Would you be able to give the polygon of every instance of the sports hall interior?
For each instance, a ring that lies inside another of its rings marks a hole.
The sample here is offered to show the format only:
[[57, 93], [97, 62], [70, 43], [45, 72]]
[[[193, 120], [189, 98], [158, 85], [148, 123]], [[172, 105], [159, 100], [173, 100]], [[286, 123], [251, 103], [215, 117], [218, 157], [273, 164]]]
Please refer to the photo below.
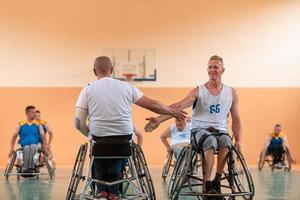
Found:
[[[284, 132], [287, 136], [294, 159], [300, 162], [299, 134], [300, 104], [300, 1], [294, 0], [283, 1], [271, 0], [267, 1], [259, 0], [212, 0], [150, 0], [76, 0], [14, 1], [0, 0], [0, 116], [1, 126], [0, 165], [2, 170], [7, 163], [10, 138], [18, 122], [25, 119], [24, 108], [28, 105], [35, 105], [41, 112], [42, 118], [51, 124], [54, 134], [52, 149], [55, 156], [57, 169], [70, 173], [80, 144], [87, 142], [87, 138], [75, 129], [74, 124], [75, 103], [82, 88], [97, 79], [93, 73], [93, 63], [95, 58], [102, 55], [103, 49], [111, 48], [120, 49], [155, 49], [155, 66], [157, 73], [157, 81], [137, 81], [132, 83], [146, 95], [169, 105], [182, 99], [190, 89], [208, 81], [207, 68], [208, 59], [215, 54], [223, 57], [225, 70], [222, 81], [227, 84], [236, 88], [239, 95], [239, 104], [243, 130], [242, 151], [255, 177], [259, 177], [257, 170], [257, 160], [267, 135], [272, 132], [274, 124], [281, 124]], [[149, 167], [159, 175], [167, 153], [160, 139], [160, 134], [175, 122], [172, 118], [150, 134], [143, 130], [146, 123], [145, 118], [158, 115], [134, 105], [132, 114], [134, 125], [143, 132], [144, 140], [142, 147]], [[299, 168], [296, 163], [290, 173], [295, 173], [298, 178], [291, 183], [299, 183], [300, 179]], [[260, 197], [253, 199], [268, 199], [264, 191], [260, 191]], [[3, 199], [9, 198], [2, 187]], [[289, 199], [297, 199], [297, 196], [289, 196]], [[0, 182], [6, 182], [2, 176]], [[186, 111], [191, 115], [191, 108]]]

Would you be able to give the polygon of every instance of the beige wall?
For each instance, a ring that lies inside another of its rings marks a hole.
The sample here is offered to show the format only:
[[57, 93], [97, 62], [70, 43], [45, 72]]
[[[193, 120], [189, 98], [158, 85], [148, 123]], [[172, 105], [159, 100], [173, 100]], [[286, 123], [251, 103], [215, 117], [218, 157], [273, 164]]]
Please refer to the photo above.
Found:
[[45, 86], [50, 87], [81, 86], [92, 80], [91, 67], [94, 58], [102, 53], [102, 48], [155, 48], [157, 53], [158, 82], [140, 83], [141, 86], [162, 87], [191, 87], [206, 79], [206, 64], [209, 57], [213, 54], [218, 54], [224, 57], [226, 69], [224, 80], [232, 85], [240, 87], [300, 87], [300, 58], [298, 52], [300, 52], [300, 1], [294, 0], [281, 1], [273, 0], [264, 1], [250, 0], [230, 0], [226, 1], [218, 0], [153, 0], [149, 1], [143, 0], [46, 0], [8, 1], [0, 0], [0, 86]]
[[[24, 107], [29, 104], [35, 105], [41, 110], [43, 118], [48, 121], [54, 130], [55, 136], [53, 146], [53, 151], [56, 157], [58, 166], [68, 165], [72, 165], [79, 146], [87, 140], [77, 131], [73, 128], [74, 106], [81, 88], [0, 88], [0, 108], [1, 112], [0, 119], [1, 123], [0, 130], [1, 135], [0, 148], [0, 166], [6, 164], [10, 137], [19, 120], [24, 120]], [[287, 135], [291, 146], [292, 152], [296, 160], [300, 160], [299, 137], [300, 101], [300, 89], [282, 88], [239, 88], [238, 90], [240, 97], [240, 109], [243, 126], [243, 151], [247, 159], [250, 164], [255, 164], [260, 150], [264, 142], [266, 134], [271, 132], [274, 124], [280, 122], [283, 126], [283, 130]], [[144, 133], [144, 142], [143, 146], [148, 162], [152, 165], [162, 165], [165, 158], [166, 151], [159, 138], [161, 132], [175, 121], [171, 120], [166, 123], [161, 125], [158, 130], [152, 133]], [[170, 104], [181, 99], [187, 92], [190, 88], [141, 88], [146, 95], [159, 99], [166, 104]], [[133, 111], [133, 119], [138, 128], [142, 130], [146, 122], [145, 118], [153, 115], [152, 113], [138, 107], [134, 106]]]

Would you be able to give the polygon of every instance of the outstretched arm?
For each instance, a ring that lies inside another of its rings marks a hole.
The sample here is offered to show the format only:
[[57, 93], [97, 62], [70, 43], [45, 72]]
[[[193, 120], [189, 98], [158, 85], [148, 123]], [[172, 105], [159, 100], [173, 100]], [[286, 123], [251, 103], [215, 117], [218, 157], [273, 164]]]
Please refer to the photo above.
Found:
[[161, 135], [160, 137], [162, 142], [165, 146], [166, 147], [168, 152], [171, 152], [172, 150], [172, 149], [167, 139], [168, 138], [172, 137], [171, 136], [171, 131], [170, 127], [164, 131]]
[[76, 108], [75, 119], [75, 128], [79, 130], [83, 135], [88, 136], [89, 132], [88, 126], [87, 126], [86, 122], [88, 114], [88, 113], [87, 109], [81, 108], [82, 107], [78, 107]]
[[158, 101], [150, 98], [144, 95], [141, 98], [135, 102], [135, 104], [151, 111], [156, 113], [161, 114], [170, 115], [176, 118], [183, 119], [186, 117], [186, 113], [180, 109], [175, 108], [173, 107], [169, 107]]
[[[197, 87], [193, 89], [186, 95], [186, 97], [185, 98], [178, 102], [171, 105], [170, 108], [179, 109], [177, 110], [182, 110], [186, 108], [191, 107], [196, 100], [197, 100], [199, 93], [199, 88]], [[159, 126], [160, 124], [161, 123], [173, 117], [169, 115], [161, 115], [157, 117], [152, 117], [146, 119], [150, 121], [146, 124], [145, 129], [145, 131], [150, 132], [151, 132]]]
[[230, 112], [231, 112], [232, 122], [232, 129], [235, 140], [235, 145], [238, 149], [241, 145], [242, 139], [242, 127], [239, 112], [239, 101], [237, 91], [233, 88], [232, 87], [233, 101], [232, 106]]
[[10, 150], [8, 156], [9, 157], [11, 157], [14, 151], [14, 147], [16, 140], [17, 139], [20, 128], [19, 124], [14, 131], [10, 142]]

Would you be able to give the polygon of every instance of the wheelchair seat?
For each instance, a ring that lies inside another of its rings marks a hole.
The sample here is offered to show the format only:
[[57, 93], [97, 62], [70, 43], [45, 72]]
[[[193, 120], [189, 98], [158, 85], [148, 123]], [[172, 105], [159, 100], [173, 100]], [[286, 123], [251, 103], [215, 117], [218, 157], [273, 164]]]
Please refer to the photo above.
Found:
[[116, 157], [125, 156], [123, 157], [131, 156], [132, 152], [132, 135], [123, 135], [121, 136], [114, 136], [100, 137], [92, 136], [93, 140], [92, 155], [96, 157], [103, 156], [118, 156]]

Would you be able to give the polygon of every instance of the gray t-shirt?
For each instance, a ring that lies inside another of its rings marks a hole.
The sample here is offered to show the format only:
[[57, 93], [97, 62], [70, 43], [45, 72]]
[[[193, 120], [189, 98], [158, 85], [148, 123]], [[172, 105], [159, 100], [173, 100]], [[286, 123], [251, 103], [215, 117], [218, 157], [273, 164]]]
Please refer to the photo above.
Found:
[[111, 136], [116, 135], [124, 135], [133, 134], [132, 114], [131, 108], [132, 104], [139, 100], [143, 95], [143, 94], [139, 89], [132, 85], [124, 81], [122, 81], [109, 77], [105, 77], [90, 84], [83, 88], [77, 100], [76, 107], [80, 107], [88, 110], [89, 121], [88, 125], [91, 136], [92, 135], [99, 137]]

